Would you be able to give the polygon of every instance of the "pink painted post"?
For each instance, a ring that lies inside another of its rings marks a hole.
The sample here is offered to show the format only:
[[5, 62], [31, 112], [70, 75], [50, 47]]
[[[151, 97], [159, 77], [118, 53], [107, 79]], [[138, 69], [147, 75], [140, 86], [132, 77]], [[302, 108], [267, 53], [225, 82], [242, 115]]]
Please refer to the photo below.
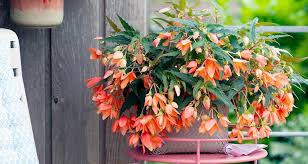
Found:
[[197, 164], [200, 164], [200, 140], [197, 140]]
[[[258, 142], [257, 138], [254, 139], [254, 144], [257, 144]], [[254, 164], [257, 164], [259, 162], [256, 160], [255, 159]]]

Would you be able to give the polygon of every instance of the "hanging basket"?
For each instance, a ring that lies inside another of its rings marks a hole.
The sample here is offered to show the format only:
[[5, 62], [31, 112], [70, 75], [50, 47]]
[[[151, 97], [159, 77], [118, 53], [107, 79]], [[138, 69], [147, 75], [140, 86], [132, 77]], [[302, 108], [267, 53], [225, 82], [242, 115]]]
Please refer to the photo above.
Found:
[[63, 19], [64, 11], [64, 0], [11, 0], [11, 11], [10, 9], [11, 20], [18, 25], [22, 26], [31, 27], [45, 28], [52, 27], [56, 26], [62, 23]]
[[[219, 126], [220, 130], [221, 131], [217, 132], [213, 135], [212, 136], [206, 133], [204, 134], [199, 133], [199, 128], [201, 121], [196, 121], [193, 126], [188, 129], [188, 131], [182, 130], [181, 131], [177, 133], [175, 132], [171, 134], [167, 134], [169, 138], [188, 139], [193, 139], [191, 140], [198, 139], [223, 139], [228, 138], [228, 128], [223, 127]], [[196, 146], [197, 146], [195, 142], [181, 142], [174, 144], [176, 143], [168, 142], [164, 142], [163, 146], [162, 147], [151, 152], [153, 154], [159, 154], [180, 153], [191, 153], [196, 151]], [[225, 147], [228, 143], [227, 141], [222, 141], [224, 142], [204, 142], [200, 144], [200, 152], [207, 153], [224, 153]], [[217, 110], [222, 114], [224, 115], [228, 115], [228, 109], [224, 106], [220, 105]], [[198, 112], [200, 113], [209, 114], [207, 115], [211, 114], [202, 107], [199, 107]]]

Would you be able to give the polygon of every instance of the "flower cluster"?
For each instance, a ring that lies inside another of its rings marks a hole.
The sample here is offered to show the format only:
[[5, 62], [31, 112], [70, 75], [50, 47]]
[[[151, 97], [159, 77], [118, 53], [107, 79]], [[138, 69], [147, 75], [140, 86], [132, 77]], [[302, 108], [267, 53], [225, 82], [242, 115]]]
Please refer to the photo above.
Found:
[[[271, 131], [270, 126], [274, 124], [279, 124], [285, 122], [293, 107], [294, 101], [290, 81], [293, 71], [287, 62], [282, 59], [282, 55], [287, 55], [287, 51], [275, 47], [269, 44], [275, 37], [256, 32], [257, 19], [235, 30], [231, 30], [221, 25], [208, 22], [200, 14], [196, 17], [185, 9], [178, 8], [174, 11], [169, 8], [159, 11], [170, 19], [159, 18], [167, 24], [161, 31], [149, 34], [144, 37], [120, 17], [118, 17], [125, 31], [120, 31], [112, 21], [115, 34], [104, 39], [99, 38], [101, 50], [90, 48], [91, 59], [100, 61], [106, 68], [105, 74], [101, 77], [95, 77], [87, 80], [87, 86], [93, 89], [93, 100], [104, 120], [108, 118], [113, 119], [112, 132], [119, 132], [123, 135], [128, 134], [129, 145], [135, 146], [142, 146], [144, 151], [147, 149], [151, 151], [162, 146], [163, 138], [172, 132], [190, 128], [195, 123], [200, 124], [199, 132], [212, 135], [221, 131], [220, 127], [228, 127], [231, 122], [235, 125], [230, 134], [230, 138], [237, 138], [241, 142], [243, 138], [243, 128], [249, 128], [248, 136], [256, 138], [268, 137]], [[221, 114], [218, 109], [221, 105], [226, 107], [234, 118]], [[203, 114], [200, 108], [210, 114]]]

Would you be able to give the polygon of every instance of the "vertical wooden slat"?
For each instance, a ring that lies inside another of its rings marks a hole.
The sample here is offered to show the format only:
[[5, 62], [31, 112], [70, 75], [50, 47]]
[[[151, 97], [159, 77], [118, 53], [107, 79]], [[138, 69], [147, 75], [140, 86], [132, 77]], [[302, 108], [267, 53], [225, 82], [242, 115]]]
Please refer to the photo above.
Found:
[[[144, 35], [147, 30], [147, 22], [146, 24], [147, 16], [146, 12], [147, 4], [147, 0], [121, 0], [123, 1], [115, 0], [106, 0], [106, 16], [110, 17], [114, 21], [118, 22], [117, 15], [118, 14], [125, 19], [137, 29], [141, 31]], [[106, 130], [105, 135], [106, 139], [105, 143], [106, 155], [104, 163], [109, 164], [113, 163], [116, 164], [123, 164], [132, 163], [132, 160], [126, 155], [128, 148], [126, 138], [121, 135], [117, 134], [113, 134], [111, 131], [111, 120], [106, 123]], [[107, 25], [106, 35], [109, 35], [112, 31], [110, 27]]]
[[103, 6], [103, 1], [97, 0], [73, 0], [69, 1], [65, 1], [65, 12], [64, 23], [59, 27], [52, 30], [52, 95], [53, 99], [52, 106], [52, 164], [100, 164], [101, 148], [100, 144], [104, 137], [100, 137], [100, 122], [94, 106], [91, 102], [90, 93], [85, 86], [85, 79], [100, 74], [98, 63], [90, 62], [88, 50], [88, 46], [96, 46], [95, 42], [93, 38], [100, 35], [102, 27], [101, 21], [103, 18], [102, 14]]
[[50, 160], [51, 158], [51, 140], [50, 131], [51, 127], [50, 98], [50, 84], [49, 49], [50, 43], [49, 30], [42, 30], [22, 29], [18, 28], [15, 30], [20, 40], [21, 55], [23, 74], [24, 81], [27, 98], [35, 140], [39, 159], [41, 164], [51, 164]]
[[19, 38], [20, 43], [21, 57], [24, 81], [27, 98], [35, 140], [38, 156], [40, 164], [51, 164], [51, 139], [50, 132], [51, 126], [50, 122], [51, 118], [50, 111], [50, 67], [49, 63], [50, 53], [50, 30], [26, 29], [14, 26], [10, 23], [9, 16], [9, 0], [0, 0], [0, 27], [8, 28], [16, 32]]

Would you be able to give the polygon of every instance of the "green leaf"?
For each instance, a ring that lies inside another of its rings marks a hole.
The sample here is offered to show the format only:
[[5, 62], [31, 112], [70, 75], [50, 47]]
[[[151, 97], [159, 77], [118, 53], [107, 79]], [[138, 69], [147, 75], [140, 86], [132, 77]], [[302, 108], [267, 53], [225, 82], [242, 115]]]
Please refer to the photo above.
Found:
[[164, 89], [168, 89], [168, 80], [166, 75], [164, 74], [162, 74], [162, 77]]
[[301, 84], [304, 84], [308, 86], [308, 79], [306, 79], [300, 75], [296, 73], [293, 73], [291, 79], [291, 83], [295, 84], [299, 84], [301, 87]]
[[233, 105], [229, 99], [224, 93], [224, 92], [219, 89], [211, 84], [209, 82], [207, 85], [207, 90], [209, 91], [217, 97], [218, 99], [219, 100], [225, 104], [230, 110], [235, 109], [234, 105]]
[[287, 62], [290, 63], [299, 63], [304, 61], [308, 59], [308, 57], [301, 58], [295, 57], [290, 56], [282, 54], [281, 57], [282, 60]]
[[128, 31], [136, 31], [133, 27], [126, 22], [123, 18], [118, 15], [118, 17], [120, 21], [120, 22], [125, 30]]
[[258, 27], [263, 26], [277, 26], [278, 24], [270, 22], [257, 22], [256, 26]]
[[117, 25], [108, 17], [106, 16], [108, 22], [112, 29], [117, 33], [117, 32], [121, 32], [121, 28], [120, 30]]
[[110, 42], [120, 44], [129, 44], [131, 41], [131, 39], [123, 35], [116, 35], [108, 37], [104, 39], [103, 40], [103, 41], [108, 42]]
[[134, 92], [131, 92], [127, 95], [129, 96], [126, 96], [125, 100], [120, 110], [120, 116], [128, 109], [130, 108], [138, 102], [138, 98], [135, 94]]
[[209, 45], [211, 45], [213, 52], [215, 56], [215, 57], [220, 65], [223, 66], [225, 62], [233, 63], [232, 62], [232, 60], [228, 54], [221, 48], [216, 45], [217, 44], [212, 43]]
[[161, 28], [164, 29], [166, 28], [159, 22], [154, 19], [151, 20]]
[[194, 42], [192, 46], [193, 48], [194, 49], [205, 45], [205, 40], [203, 37], [202, 39], [196, 42]]
[[244, 79], [241, 77], [239, 77], [234, 80], [232, 82], [231, 88], [227, 93], [229, 100], [230, 100], [245, 86]]
[[253, 42], [255, 42], [256, 38], [256, 33], [257, 35], [256, 30], [256, 25], [258, 21], [258, 18], [254, 18], [250, 25], [250, 40]]
[[175, 57], [179, 55], [181, 53], [178, 51], [175, 51], [171, 52], [164, 54], [158, 56], [153, 62], [155, 64], [159, 63], [160, 59], [162, 59], [164, 57]]
[[196, 82], [198, 83], [193, 87], [193, 96], [195, 97], [200, 88], [203, 83], [203, 81], [199, 80], [201, 81]]
[[150, 40], [146, 38], [142, 38], [141, 43], [143, 45], [145, 52], [145, 54], [149, 53], [150, 49], [152, 45], [152, 43], [153, 42], [149, 41]]
[[168, 72], [179, 78], [189, 84], [193, 86], [197, 81], [197, 79], [192, 76], [192, 75], [179, 72], [171, 70], [172, 71], [165, 71]]
[[170, 20], [172, 20], [172, 21], [181, 23], [181, 24], [196, 28], [197, 26], [197, 24], [195, 22], [188, 20], [178, 18], [174, 18]]
[[179, 8], [180, 10], [184, 10], [185, 9], [187, 5], [186, 4], [186, 0], [179, 0]]

